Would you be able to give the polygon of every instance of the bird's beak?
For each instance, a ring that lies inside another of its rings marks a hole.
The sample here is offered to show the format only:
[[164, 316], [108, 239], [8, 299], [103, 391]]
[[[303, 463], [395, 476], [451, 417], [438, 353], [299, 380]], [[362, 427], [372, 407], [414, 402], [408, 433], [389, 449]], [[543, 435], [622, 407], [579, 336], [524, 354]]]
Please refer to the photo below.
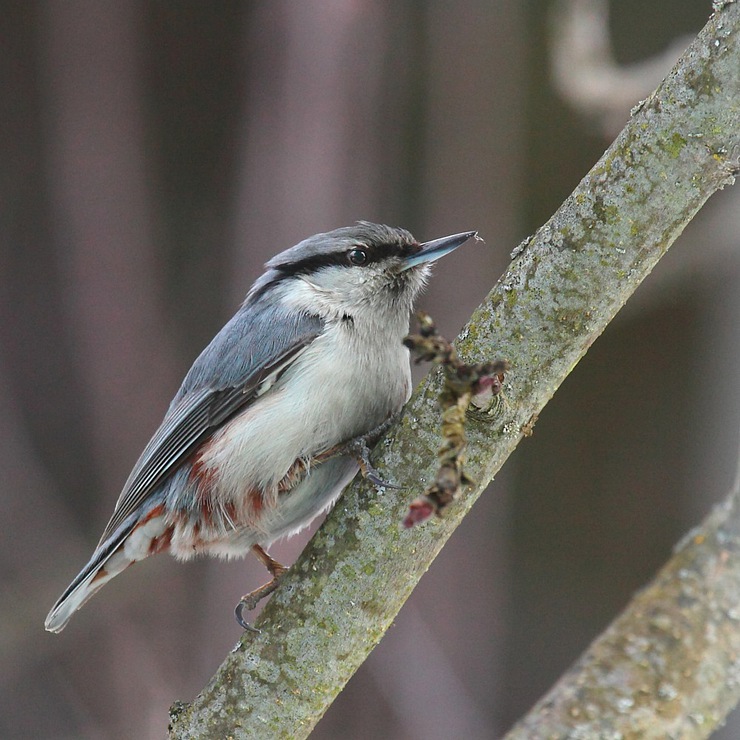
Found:
[[422, 244], [419, 251], [411, 255], [404, 260], [400, 271], [404, 271], [415, 266], [435, 261], [441, 257], [451, 252], [460, 246], [472, 237], [477, 237], [477, 231], [470, 231], [441, 238]]

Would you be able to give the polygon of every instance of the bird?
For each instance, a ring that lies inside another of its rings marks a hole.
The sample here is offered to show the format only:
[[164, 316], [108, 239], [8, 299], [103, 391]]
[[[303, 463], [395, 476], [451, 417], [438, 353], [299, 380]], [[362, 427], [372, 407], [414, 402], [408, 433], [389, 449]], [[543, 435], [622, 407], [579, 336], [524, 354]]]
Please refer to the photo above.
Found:
[[472, 230], [420, 244], [407, 230], [359, 220], [356, 224], [312, 236], [272, 257], [235, 314], [195, 360], [174, 397], [160, 425], [134, 465], [91, 558], [58, 599], [45, 620], [45, 629], [58, 634], [78, 609], [103, 586], [131, 564], [165, 551], [182, 561], [205, 554], [228, 559], [254, 553], [273, 577], [267, 584], [242, 597], [235, 610], [238, 623], [245, 629], [253, 629], [241, 614], [274, 590], [287, 569], [271, 557], [266, 549], [277, 539], [295, 534], [330, 508], [360, 468], [377, 485], [384, 483], [368, 460], [368, 447], [399, 413], [411, 394], [410, 357], [402, 341], [408, 333], [413, 302], [428, 280], [431, 264], [478, 234]]

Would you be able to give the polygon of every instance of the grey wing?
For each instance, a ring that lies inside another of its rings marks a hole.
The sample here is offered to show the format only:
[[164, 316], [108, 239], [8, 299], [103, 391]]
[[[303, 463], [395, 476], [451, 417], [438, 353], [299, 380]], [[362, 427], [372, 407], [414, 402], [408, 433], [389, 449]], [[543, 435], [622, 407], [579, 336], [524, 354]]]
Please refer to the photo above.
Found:
[[113, 513], [100, 540], [100, 545], [135, 511], [139, 508], [161, 483], [194, 453], [199, 445], [236, 413], [246, 407], [268, 389], [322, 331], [324, 325], [317, 316], [288, 314], [277, 307], [263, 306], [261, 311], [254, 311], [254, 306], [245, 305], [219, 333], [194, 363], [172, 403], [162, 423], [142, 453], [124, 486]]

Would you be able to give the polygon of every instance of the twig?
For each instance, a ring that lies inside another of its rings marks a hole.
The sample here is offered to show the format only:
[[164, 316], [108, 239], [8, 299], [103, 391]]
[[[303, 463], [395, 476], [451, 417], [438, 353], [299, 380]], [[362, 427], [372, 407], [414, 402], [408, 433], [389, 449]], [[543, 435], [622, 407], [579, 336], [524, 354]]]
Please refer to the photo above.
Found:
[[417, 318], [420, 328], [420, 334], [407, 336], [403, 343], [416, 355], [415, 362], [429, 361], [442, 366], [444, 374], [444, 387], [439, 398], [439, 404], [442, 410], [442, 434], [444, 441], [438, 452], [440, 466], [433, 482], [420, 497], [413, 501], [403, 522], [405, 527], [409, 528], [429, 518], [432, 514], [441, 515], [444, 508], [456, 498], [463, 485], [475, 483], [465, 474], [464, 467], [466, 441], [465, 426], [466, 413], [475, 396], [485, 395], [491, 400], [502, 391], [505, 371], [509, 368], [508, 361], [500, 360], [492, 362], [467, 364], [460, 361], [454, 348], [449, 341], [437, 333], [436, 326], [428, 314], [419, 311]]

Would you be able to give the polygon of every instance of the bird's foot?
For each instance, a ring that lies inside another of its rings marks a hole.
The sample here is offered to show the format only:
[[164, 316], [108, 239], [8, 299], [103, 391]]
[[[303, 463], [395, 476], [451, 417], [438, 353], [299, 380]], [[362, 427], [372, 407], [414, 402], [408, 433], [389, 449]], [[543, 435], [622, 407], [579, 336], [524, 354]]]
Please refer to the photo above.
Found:
[[374, 486], [395, 489], [402, 489], [402, 486], [386, 481], [372, 464], [369, 458], [371, 446], [374, 446], [377, 442], [400, 417], [400, 412], [393, 415], [377, 427], [372, 430], [345, 443], [340, 449], [340, 453], [354, 457], [358, 463], [363, 477], [370, 481]]
[[243, 596], [235, 607], [235, 617], [238, 624], [246, 631], [260, 634], [260, 630], [247, 622], [243, 615], [244, 610], [250, 611], [254, 610], [260, 601], [271, 594], [276, 590], [288, 568], [272, 558], [261, 546], [255, 545], [251, 548], [258, 558], [266, 567], [272, 576], [271, 580], [259, 588]]

